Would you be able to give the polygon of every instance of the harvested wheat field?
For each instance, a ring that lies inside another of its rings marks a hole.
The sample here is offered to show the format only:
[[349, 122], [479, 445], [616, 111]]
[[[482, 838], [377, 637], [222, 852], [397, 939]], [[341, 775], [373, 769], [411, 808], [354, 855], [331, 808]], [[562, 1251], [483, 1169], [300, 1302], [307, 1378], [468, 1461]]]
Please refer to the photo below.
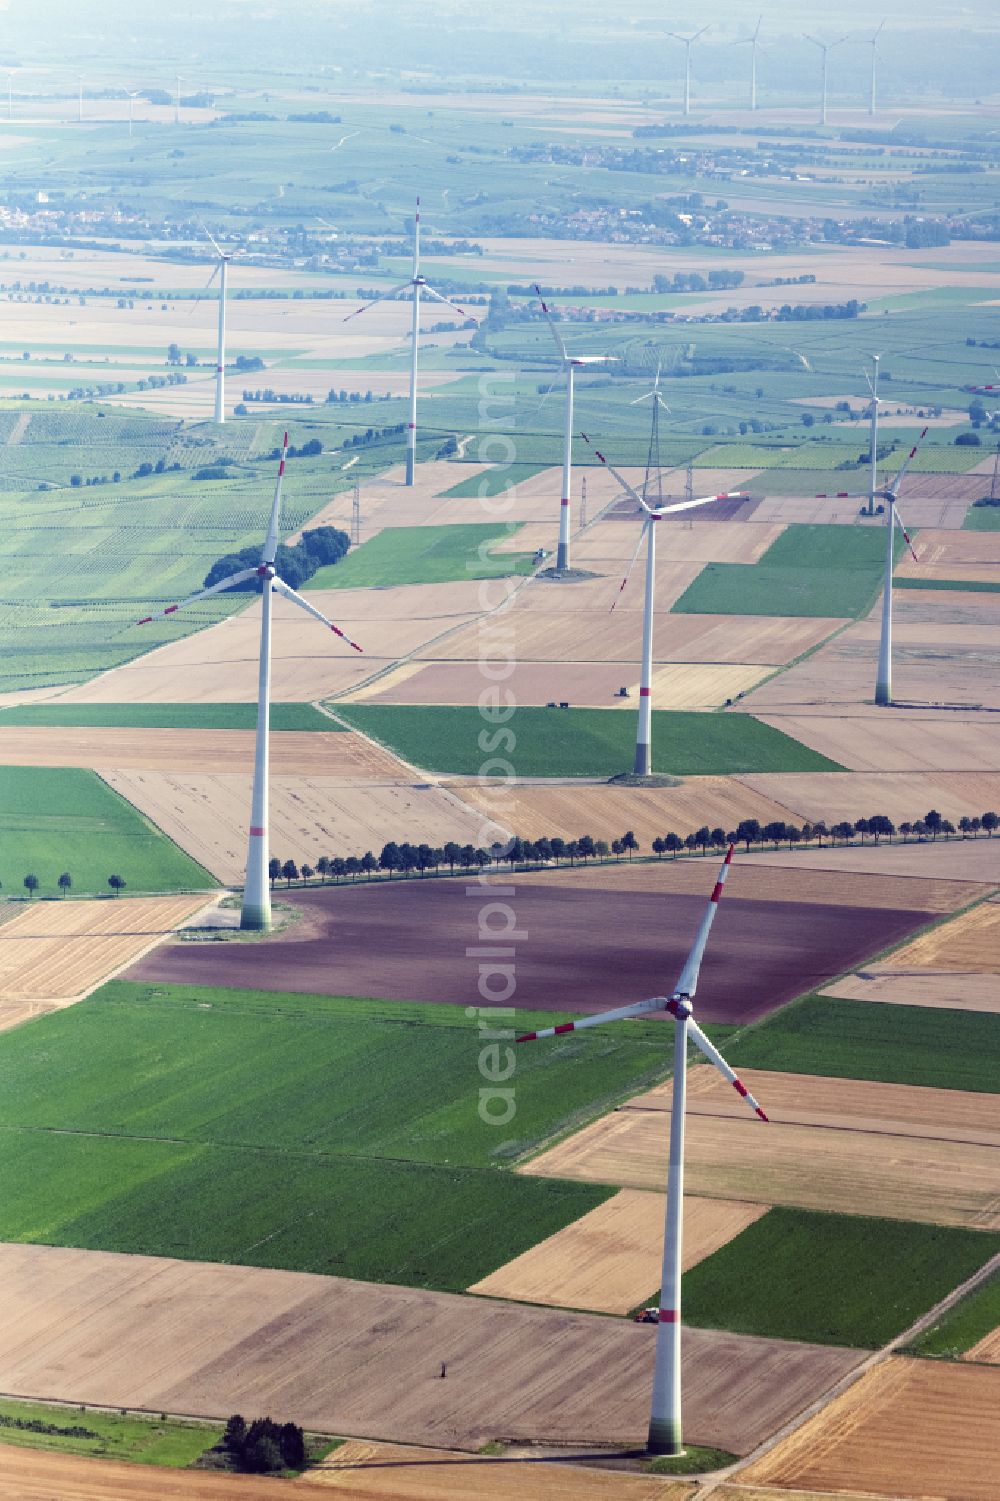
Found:
[[907, 551], [896, 567], [896, 576], [900, 578], [1000, 583], [1000, 533], [928, 529], [921, 531], [915, 539], [914, 547], [917, 557], [916, 563]]
[[962, 1358], [968, 1361], [989, 1364], [1000, 1365], [1000, 1325], [967, 1351]]
[[984, 903], [950, 922], [933, 929], [893, 953], [885, 962], [886, 969], [936, 968], [975, 974], [987, 974], [1000, 977], [1000, 903]]
[[[838, 619], [752, 616], [679, 615], [659, 610], [655, 626], [654, 661], [677, 662], [783, 665], [815, 646], [846, 622]], [[630, 610], [617, 610], [594, 631], [581, 630], [579, 614], [592, 608], [591, 597], [576, 593], [576, 585], [538, 583], [523, 591], [504, 618], [508, 634], [514, 638], [520, 659], [563, 662], [610, 661], [638, 662], [641, 640], [641, 604]], [[478, 655], [479, 627], [468, 627], [431, 649], [422, 649], [419, 656], [431, 660], [474, 660]], [[611, 580], [610, 589], [609, 603], [618, 585]]]
[[[918, 821], [932, 807], [957, 824], [962, 815], [978, 816], [988, 809], [1000, 809], [1000, 770], [972, 772], [858, 772], [846, 778], [842, 773], [739, 774], [733, 779], [780, 805], [798, 821], [833, 823], [881, 813], [897, 824]], [[921, 845], [879, 844], [879, 855], [890, 849], [922, 851]], [[911, 721], [911, 735], [921, 736], [923, 721]], [[1000, 843], [995, 851], [996, 877], [1000, 882]]]
[[817, 713], [771, 712], [754, 702], [754, 694], [745, 700], [743, 707], [761, 720], [852, 771], [957, 771], [964, 772], [997, 771], [1000, 766], [1000, 716], [986, 713], [976, 717], [944, 715], [932, 722], [926, 715], [914, 720], [902, 713], [881, 719], [874, 716], [827, 716]]
[[[686, 1184], [691, 1194], [812, 1209], [986, 1229], [1000, 1229], [1000, 1205], [996, 1191], [1000, 1162], [995, 1097], [972, 1096], [972, 1104], [958, 1092], [921, 1089], [917, 1099], [906, 1101], [911, 1087], [778, 1075], [756, 1070], [745, 1070], [744, 1080], [766, 1109], [770, 1122], [766, 1133], [737, 1099], [731, 1107], [728, 1090], [704, 1068], [692, 1071], [686, 1151]], [[649, 1190], [662, 1187], [667, 1168], [667, 1140], [662, 1114], [670, 1102], [669, 1085], [621, 1108], [534, 1159], [521, 1170], [532, 1175], [575, 1178]], [[782, 1118], [783, 1099], [792, 1119]]]
[[746, 1482], [841, 1491], [848, 1488], [886, 1497], [926, 1498], [930, 1501], [995, 1501], [1000, 1460], [1000, 1369], [894, 1357], [867, 1372], [856, 1384], [741, 1475]]
[[[364, 883], [289, 891], [285, 900], [303, 910], [306, 920], [253, 945], [172, 944], [135, 966], [128, 978], [147, 982], [216, 985], [467, 1005], [481, 1001], [477, 919], [463, 881], [435, 879]], [[658, 892], [574, 889], [540, 879], [517, 886], [517, 1003], [527, 1009], [598, 1011], [607, 1007], [610, 974], [616, 995], [636, 998], [661, 993], [664, 977], [678, 972], [703, 914], [708, 885], [697, 895], [675, 894], [667, 902]], [[735, 899], [724, 903], [701, 974], [698, 1012], [705, 1020], [736, 1023], [757, 1018], [916, 931], [930, 915], [923, 911]], [[755, 962], [748, 973], [746, 957], [752, 950]]]
[[[500, 826], [487, 823], [487, 815], [464, 804], [446, 789], [430, 784], [372, 782], [367, 778], [349, 781], [339, 777], [272, 775], [270, 781], [270, 847], [278, 855], [313, 864], [320, 855], [362, 854], [370, 848], [377, 854], [387, 839], [438, 844], [446, 840], [479, 845], [507, 835]], [[106, 781], [223, 883], [242, 883], [246, 864], [246, 845], [250, 803], [251, 772], [171, 772], [126, 769], [104, 772]]]
[[[190, 1469], [179, 1470], [56, 1453], [4, 1444], [0, 1466], [0, 1501], [289, 1501], [289, 1481], [278, 1478], [235, 1476]], [[316, 1501], [330, 1495], [309, 1477], [297, 1481], [290, 1501], [299, 1493]], [[393, 1495], [385, 1492], [386, 1501]]]
[[[226, 772], [241, 765], [252, 771], [255, 734], [254, 730], [150, 730], [109, 727], [74, 728], [62, 726], [0, 727], [0, 764], [95, 769], [116, 768], [166, 772]], [[317, 775], [374, 782], [407, 780], [407, 769], [390, 753], [354, 731], [290, 731], [270, 736], [271, 768], [276, 775]]]
[[[688, 526], [675, 524], [659, 529], [657, 551], [664, 561], [675, 563], [697, 562], [701, 566], [708, 562], [755, 563], [785, 530], [784, 524], [761, 524], [757, 522], [734, 521], [714, 522], [697, 520]], [[622, 519], [617, 515], [587, 528], [576, 541], [574, 562], [579, 566], [589, 568], [599, 560], [627, 563], [634, 553], [639, 536], [641, 514], [636, 510], [635, 520]], [[703, 486], [704, 478], [699, 474], [699, 487]]]
[[[509, 1300], [624, 1315], [659, 1285], [663, 1245], [664, 1199], [662, 1193], [625, 1190], [469, 1288], [470, 1292]], [[685, 1202], [683, 1269], [687, 1270], [728, 1242], [766, 1212], [766, 1206], [689, 1196]]]
[[[372, 672], [451, 629], [474, 619], [483, 609], [479, 582], [462, 581], [444, 585], [406, 585], [374, 591], [362, 588], [311, 592], [308, 599], [364, 648], [363, 656], [351, 650], [288, 601], [275, 597], [272, 694], [275, 701], [303, 702], [333, 695], [366, 679]], [[63, 694], [59, 702], [256, 702], [259, 654], [259, 602], [253, 601], [246, 609], [212, 627], [167, 644]]]
[[1000, 885], [1000, 845], [981, 837], [974, 840], [929, 840], [873, 844], [815, 848], [790, 854], [786, 851], [759, 853], [755, 852], [742, 856], [743, 860], [762, 866], [790, 866], [798, 869], [800, 863], [812, 868], [844, 873], [852, 871], [899, 876], [929, 876], [936, 879], [963, 881], [968, 880], [990, 889]]
[[[790, 856], [792, 864], [763, 865], [737, 850], [726, 883], [727, 899], [815, 904], [829, 906], [867, 906], [949, 913], [986, 894], [990, 888], [986, 884], [923, 876], [890, 876], [854, 871], [842, 874], [814, 867], [807, 853]], [[621, 862], [592, 866], [564, 866], [543, 872], [519, 874], [518, 889], [535, 883], [554, 884], [581, 889], [673, 894], [709, 894], [721, 855], [716, 851], [709, 855], [633, 863]]]
[[32, 1014], [31, 1002], [65, 1003], [79, 998], [156, 945], [206, 904], [206, 896], [190, 895], [134, 898], [126, 901], [99, 900], [46, 902], [30, 906], [0, 927], [0, 1029], [6, 1029]]
[[787, 808], [733, 777], [690, 777], [677, 787], [644, 787], [597, 784], [565, 785], [520, 783], [506, 790], [502, 799], [490, 795], [490, 790], [474, 782], [456, 782], [449, 784], [462, 799], [487, 814], [499, 810], [521, 837], [533, 840], [542, 837], [578, 838], [584, 826], [595, 839], [617, 839], [627, 829], [632, 829], [644, 850], [649, 850], [652, 839], [673, 830], [683, 836], [706, 824], [731, 829], [743, 818], [755, 818], [762, 823], [787, 818]]
[[[652, 1374], [650, 1329], [606, 1317], [509, 1304], [501, 1312], [486, 1300], [307, 1274], [120, 1254], [0, 1244], [0, 1279], [5, 1291], [5, 1314], [0, 1333], [0, 1390], [14, 1395], [43, 1393], [56, 1399], [216, 1417], [247, 1409], [324, 1432], [472, 1450], [495, 1438], [558, 1443], [639, 1443], [645, 1439]], [[857, 1364], [858, 1352], [712, 1331], [684, 1330], [687, 1424], [692, 1440], [746, 1453]]]
[[872, 964], [855, 974], [824, 988], [824, 994], [831, 997], [885, 1004], [917, 1005], [940, 1009], [977, 1011], [1000, 1014], [1000, 985], [996, 975], [972, 974], [957, 974], [951, 971], [915, 970], [907, 971], [893, 970], [882, 964]]

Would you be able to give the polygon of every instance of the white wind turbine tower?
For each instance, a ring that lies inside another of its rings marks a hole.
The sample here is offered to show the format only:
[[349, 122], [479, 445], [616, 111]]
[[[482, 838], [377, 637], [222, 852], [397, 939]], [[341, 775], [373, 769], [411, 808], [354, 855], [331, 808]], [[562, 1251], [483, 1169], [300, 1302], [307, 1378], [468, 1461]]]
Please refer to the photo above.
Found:
[[685, 73], [683, 114], [686, 116], [690, 115], [690, 104], [691, 94], [690, 90], [691, 72], [691, 50], [693, 43], [697, 40], [710, 28], [708, 23], [689, 37], [673, 32], [667, 34], [685, 45]]
[[871, 117], [876, 114], [877, 86], [877, 72], [878, 40], [886, 24], [884, 18], [869, 42], [872, 49], [869, 105], [868, 112]]
[[879, 409], [878, 385], [880, 354], [872, 354], [873, 368], [871, 375], [865, 370], [865, 377], [869, 388], [871, 400], [870, 409], [870, 441], [871, 487], [867, 514], [875, 515], [875, 500], [878, 493], [877, 472], [878, 419]]
[[410, 392], [408, 421], [405, 486], [411, 487], [414, 483], [416, 455], [419, 322], [421, 293], [426, 294], [457, 312], [464, 318], [474, 317], [430, 286], [420, 272], [420, 201], [418, 197], [415, 211], [412, 273], [410, 279], [360, 307], [342, 321], [347, 322], [380, 303], [394, 299], [402, 292], [410, 288], [412, 300]]
[[756, 27], [751, 37], [737, 39], [734, 45], [749, 45], [751, 49], [750, 95], [750, 110], [754, 113], [757, 109], [757, 55], [759, 43], [759, 35], [763, 17], [760, 15]]
[[203, 223], [202, 229], [214, 248], [219, 261], [202, 291], [207, 291], [218, 274], [220, 278], [218, 301], [218, 317], [216, 387], [214, 422], [221, 425], [225, 423], [225, 361], [227, 280], [228, 266], [233, 257], [233, 253], [224, 251], [218, 242]]
[[892, 703], [891, 667], [892, 663], [892, 607], [895, 531], [897, 525], [915, 562], [919, 562], [910, 537], [897, 510], [899, 487], [928, 431], [925, 426], [892, 482], [881, 489], [873, 488], [873, 492], [840, 492], [817, 495], [816, 498], [835, 498], [868, 499], [870, 494], [885, 501], [886, 514], [886, 546], [880, 639], [876, 682], [875, 703], [883, 707]]
[[271, 624], [273, 592], [277, 591], [319, 621], [359, 653], [363, 650], [317, 609], [276, 575], [275, 562], [280, 533], [281, 492], [289, 437], [285, 432], [269, 524], [258, 567], [242, 570], [176, 604], [139, 621], [140, 625], [168, 616], [189, 605], [253, 579], [261, 580], [261, 624], [255, 752], [246, 877], [241, 914], [241, 929], [268, 931], [271, 923], [268, 822], [269, 788], [269, 726], [271, 659]]
[[763, 1110], [693, 1018], [692, 1011], [701, 963], [733, 854], [730, 846], [704, 915], [673, 992], [668, 996], [661, 996], [516, 1038], [520, 1043], [657, 1011], [666, 1011], [675, 1019], [673, 1080], [664, 1242], [652, 1399], [647, 1448], [651, 1453], [673, 1455], [683, 1454], [681, 1383], [681, 1279], [685, 1110], [688, 1041], [692, 1041], [742, 1097], [760, 1120], [768, 1121]]
[[819, 48], [822, 54], [822, 61], [821, 104], [819, 122], [822, 126], [827, 124], [828, 75], [828, 52], [848, 41], [846, 35], [832, 42], [824, 42], [810, 35], [806, 35], [805, 39]]
[[536, 285], [535, 289], [543, 312], [552, 333], [566, 380], [566, 404], [565, 409], [563, 474], [559, 534], [557, 550], [556, 571], [561, 572], [570, 569], [570, 535], [572, 480], [572, 448], [574, 429], [575, 368], [614, 363], [619, 357], [604, 355], [577, 356], [569, 354], [548, 305], [543, 298], [540, 286]]
[[133, 115], [135, 98], [136, 99], [141, 91], [128, 91], [129, 105], [129, 114], [128, 118], [129, 128], [129, 138], [131, 139], [133, 135]]
[[[645, 583], [639, 705], [634, 770], [636, 776], [649, 776], [652, 772], [652, 738], [651, 689], [655, 600], [655, 524], [665, 515], [688, 510], [722, 499], [744, 497], [740, 490], [663, 505], [659, 503], [652, 507], [608, 461], [601, 451], [594, 448], [597, 457], [640, 508], [644, 518], [638, 541], [619, 590], [619, 597], [624, 590], [643, 543], [646, 540]], [[654, 386], [654, 414], [658, 412], [657, 401], [663, 402]], [[592, 448], [585, 434], [580, 434]]]

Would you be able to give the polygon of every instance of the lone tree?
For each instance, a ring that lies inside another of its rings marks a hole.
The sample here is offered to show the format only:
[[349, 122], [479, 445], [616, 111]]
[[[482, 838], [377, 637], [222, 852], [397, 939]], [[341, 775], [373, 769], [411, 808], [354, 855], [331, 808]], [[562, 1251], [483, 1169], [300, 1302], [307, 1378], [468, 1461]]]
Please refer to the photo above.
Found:
[[29, 898], [33, 898], [35, 892], [38, 888], [39, 884], [39, 880], [35, 874], [29, 873], [24, 877], [23, 884], [29, 894]]
[[112, 874], [108, 879], [108, 885], [113, 891], [116, 897], [120, 896], [121, 890], [126, 888], [126, 879], [119, 874]]
[[62, 873], [58, 878], [58, 886], [64, 895], [72, 888], [72, 876], [68, 871]]
[[298, 879], [299, 873], [296, 863], [293, 860], [289, 859], [282, 864], [280, 873], [286, 880], [287, 887], [290, 887], [292, 880]]
[[268, 872], [271, 885], [273, 889], [274, 882], [280, 877], [282, 872], [281, 867], [281, 862], [275, 857], [271, 857], [269, 861]]

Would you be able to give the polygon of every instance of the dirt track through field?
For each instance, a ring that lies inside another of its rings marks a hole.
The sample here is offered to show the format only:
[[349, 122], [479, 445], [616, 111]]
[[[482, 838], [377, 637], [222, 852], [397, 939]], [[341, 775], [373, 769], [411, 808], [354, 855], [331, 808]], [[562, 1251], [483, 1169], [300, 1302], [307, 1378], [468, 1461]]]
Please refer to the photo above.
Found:
[[[749, 1089], [760, 1099], [771, 1121], [766, 1134], [707, 1068], [692, 1072], [686, 1155], [686, 1184], [691, 1194], [985, 1229], [1000, 1229], [1000, 1204], [996, 1192], [1000, 1163], [996, 1097], [847, 1080], [826, 1080], [747, 1069], [743, 1075]], [[670, 1085], [633, 1101], [534, 1159], [522, 1171], [538, 1176], [569, 1177], [645, 1189], [661, 1187], [666, 1171], [667, 1144], [662, 1117], [670, 1102]]]
[[994, 975], [1000, 979], [1000, 903], [985, 903], [949, 923], [936, 928], [894, 952], [885, 962], [887, 969], [933, 968]]
[[944, 1498], [948, 1501], [995, 1501], [1000, 1460], [1000, 1370], [895, 1357], [869, 1371], [858, 1383], [739, 1477], [744, 1481], [839, 1491], [847, 1487], [886, 1497]]
[[[469, 1288], [470, 1292], [517, 1301], [624, 1315], [656, 1290], [660, 1282], [664, 1216], [664, 1194], [625, 1189], [555, 1235], [532, 1248]], [[765, 1206], [690, 1197], [685, 1202], [683, 1266], [685, 1271], [724, 1245], [767, 1211]]]
[[[286, 900], [302, 908], [308, 920], [254, 946], [171, 944], [130, 971], [130, 977], [147, 981], [236, 986], [470, 1004], [480, 999], [478, 907], [467, 899], [467, 881], [432, 879], [291, 891]], [[607, 1006], [610, 992], [634, 998], [661, 993], [665, 978], [677, 974], [702, 915], [713, 872], [706, 870], [708, 884], [698, 896], [603, 890], [581, 891], [540, 880], [517, 889], [517, 1005], [530, 1008], [596, 1011]], [[914, 931], [930, 914], [920, 911], [729, 899], [722, 909], [701, 975], [699, 1010], [705, 1020], [735, 1022], [758, 1017]], [[475, 883], [476, 895], [485, 898], [491, 887]], [[752, 951], [756, 959], [749, 973], [745, 955]], [[495, 976], [485, 989], [496, 991]]]
[[31, 905], [0, 927], [0, 1031], [53, 1004], [65, 1004], [82, 996], [107, 977], [158, 944], [194, 913], [206, 905], [206, 896], [183, 895], [122, 900], [54, 901]]
[[[0, 1245], [0, 1278], [6, 1294], [0, 1331], [0, 1391], [214, 1417], [250, 1410], [331, 1433], [473, 1449], [496, 1437], [558, 1443], [639, 1443], [645, 1439], [652, 1374], [650, 1328], [617, 1319], [509, 1304], [500, 1309], [488, 1300], [297, 1273], [38, 1246]], [[684, 1330], [687, 1424], [692, 1440], [745, 1453], [858, 1363], [858, 1352], [710, 1331]]]

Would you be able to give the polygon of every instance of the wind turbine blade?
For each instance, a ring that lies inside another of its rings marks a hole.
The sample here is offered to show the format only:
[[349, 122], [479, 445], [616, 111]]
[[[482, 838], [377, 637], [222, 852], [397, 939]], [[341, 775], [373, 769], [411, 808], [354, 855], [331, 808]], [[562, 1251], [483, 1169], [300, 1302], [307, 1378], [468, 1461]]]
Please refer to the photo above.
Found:
[[[632, 570], [638, 557], [643, 542], [646, 538], [648, 527], [653, 524], [650, 513], [646, 518], [641, 528], [638, 540], [619, 589], [619, 593], [612, 604], [609, 613], [613, 612], [626, 586]], [[649, 506], [644, 507], [649, 513]]]
[[663, 515], [683, 511], [722, 499], [731, 498], [749, 499], [750, 498], [744, 491], [735, 491], [722, 493], [702, 498], [687, 500], [670, 505], [657, 507], [657, 513]]
[[409, 279], [358, 308], [346, 316], [342, 321], [346, 322], [356, 317], [378, 304], [394, 298], [401, 292], [411, 287], [412, 283]]
[[242, 570], [203, 590], [163, 610], [142, 618], [136, 624], [141, 625], [170, 615], [196, 602], [227, 590], [240, 583], [259, 576], [258, 568], [251, 568]]
[[207, 227], [204, 221], [199, 220], [202, 229], [220, 257], [224, 257], [224, 253], [218, 242]]
[[696, 992], [700, 969], [705, 949], [734, 853], [734, 846], [730, 845], [723, 863], [715, 886], [711, 895], [694, 941], [687, 957], [673, 994], [676, 997], [693, 998]]
[[478, 324], [480, 320], [474, 315], [448, 299], [438, 292], [431, 286], [425, 282], [422, 288], [423, 293], [437, 300], [455, 311], [465, 318], [470, 318]]
[[363, 648], [352, 640], [320, 611], [289, 586], [276, 575], [273, 579], [273, 588], [279, 593], [301, 608], [331, 630], [336, 635], [359, 653], [363, 653]]
[[894, 520], [898, 526], [907, 545], [914, 562], [919, 562], [911, 538], [906, 530], [898, 511], [898, 507], [895, 504], [892, 508]]
[[639, 404], [647, 400], [654, 398], [657, 394], [653, 389], [644, 393], [638, 397], [632, 400], [629, 404], [634, 405]]
[[916, 454], [930, 429], [926, 425], [915, 442], [902, 466], [891, 485], [887, 487], [892, 494], [896, 496], [900, 484], [909, 469]]
[[609, 462], [603, 453], [594, 446], [585, 433], [579, 434], [583, 440], [593, 451], [599, 460], [608, 470], [625, 491], [630, 495], [643, 510], [648, 512], [650, 508], [647, 503], [623, 476]]
[[569, 357], [564, 343], [549, 310], [548, 306], [542, 296], [540, 286], [536, 283], [535, 290], [543, 312], [548, 323], [558, 350], [563, 362], [568, 361]]
[[288, 447], [288, 435], [287, 430], [284, 434], [272, 508], [268, 529], [260, 558], [261, 565], [274, 564], [279, 539], [281, 494]]
[[689, 1017], [688, 1024], [688, 1036], [704, 1055], [719, 1071], [760, 1119], [766, 1122], [768, 1118], [760, 1105], [699, 1026]]
[[516, 1044], [562, 1034], [630, 1017], [668, 1008], [668, 1000], [664, 997], [657, 997], [626, 1006], [551, 1027], [521, 1035], [515, 1038]]

